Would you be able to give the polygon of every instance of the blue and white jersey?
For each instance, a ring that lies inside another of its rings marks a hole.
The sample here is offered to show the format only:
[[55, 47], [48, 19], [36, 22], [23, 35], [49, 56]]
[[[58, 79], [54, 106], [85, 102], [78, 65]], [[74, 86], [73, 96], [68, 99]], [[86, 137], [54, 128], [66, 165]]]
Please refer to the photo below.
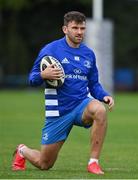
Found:
[[59, 88], [58, 89], [45, 87], [45, 112], [47, 118], [51, 118], [61, 116], [65, 114], [70, 112], [78, 105], [87, 97], [89, 92], [94, 98], [95, 98], [101, 101], [103, 101], [103, 97], [109, 94], [102, 88], [102, 87], [98, 80], [98, 73], [96, 65], [96, 59], [94, 54], [92, 50], [82, 43], [80, 44], [79, 48], [73, 48], [68, 45], [66, 41], [66, 40], [65, 36], [64, 38], [54, 41], [44, 46], [37, 57], [29, 76], [29, 81], [32, 86], [38, 86], [42, 84], [44, 82], [40, 74], [40, 62], [43, 57], [47, 55], [52, 56], [59, 60], [63, 67], [65, 72], [65, 80], [63, 85]]

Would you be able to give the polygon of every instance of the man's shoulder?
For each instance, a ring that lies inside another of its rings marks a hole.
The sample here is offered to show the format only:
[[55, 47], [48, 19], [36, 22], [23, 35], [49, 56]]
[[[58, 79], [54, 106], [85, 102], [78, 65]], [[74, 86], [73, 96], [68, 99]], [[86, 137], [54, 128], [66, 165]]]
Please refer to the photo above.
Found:
[[56, 46], [61, 43], [62, 43], [63, 39], [64, 38], [60, 38], [60, 39], [55, 40], [48, 44], [50, 46]]
[[95, 57], [95, 54], [92, 48], [88, 47], [85, 43], [82, 43], [81, 46], [82, 48], [86, 53], [91, 55]]
[[47, 44], [46, 44], [41, 48], [40, 53], [40, 54], [44, 55], [42, 54], [50, 54], [55, 52], [62, 42], [62, 39], [57, 39], [59, 40], [55, 40]]

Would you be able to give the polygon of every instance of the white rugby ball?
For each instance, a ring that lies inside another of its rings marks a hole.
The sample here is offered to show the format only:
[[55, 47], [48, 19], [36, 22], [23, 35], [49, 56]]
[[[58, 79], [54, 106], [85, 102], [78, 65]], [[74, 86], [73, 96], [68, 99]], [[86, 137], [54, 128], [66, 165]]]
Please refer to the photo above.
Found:
[[48, 66], [52, 64], [55, 64], [56, 67], [61, 69], [63, 73], [63, 76], [58, 80], [48, 80], [46, 79], [45, 81], [47, 84], [48, 85], [51, 87], [53, 87], [57, 88], [62, 86], [64, 82], [65, 78], [65, 75], [64, 70], [62, 66], [59, 61], [55, 58], [51, 56], [44, 56], [41, 61], [40, 64], [40, 71], [44, 71], [47, 67]]

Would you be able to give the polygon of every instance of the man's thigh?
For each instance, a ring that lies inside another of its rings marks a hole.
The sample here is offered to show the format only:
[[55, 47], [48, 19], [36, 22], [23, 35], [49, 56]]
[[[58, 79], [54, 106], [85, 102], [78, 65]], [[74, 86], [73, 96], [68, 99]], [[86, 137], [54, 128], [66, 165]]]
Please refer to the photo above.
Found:
[[93, 124], [88, 122], [90, 121], [86, 122], [84, 121], [83, 116], [84, 112], [87, 107], [94, 99], [95, 98], [90, 98], [88, 97], [84, 100], [83, 100], [81, 104], [74, 109], [75, 117], [74, 121], [74, 125], [81, 126], [87, 128], [88, 128]]
[[58, 142], [53, 144], [41, 145], [40, 158], [40, 162], [41, 166], [43, 164], [48, 166], [49, 168], [52, 167], [56, 160], [59, 152], [61, 148], [64, 143], [64, 141], [60, 141]]
[[43, 129], [42, 130], [42, 140], [41, 142], [43, 145], [54, 144], [57, 142], [64, 141], [66, 140], [72, 128], [73, 124], [73, 119], [71, 114], [68, 114], [61, 117], [55, 118], [49, 120], [47, 119]]

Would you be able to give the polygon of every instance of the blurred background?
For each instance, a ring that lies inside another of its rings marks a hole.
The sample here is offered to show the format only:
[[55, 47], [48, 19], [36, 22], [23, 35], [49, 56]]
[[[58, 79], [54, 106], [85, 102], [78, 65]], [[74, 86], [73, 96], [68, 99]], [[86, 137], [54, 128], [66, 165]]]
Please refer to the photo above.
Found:
[[[29, 72], [38, 53], [40, 49], [46, 44], [54, 40], [62, 37], [63, 35], [61, 27], [63, 23], [63, 15], [67, 12], [71, 10], [76, 10], [85, 13], [87, 18], [93, 18], [93, 5], [92, 0], [23, 0], [0, 0], [0, 88], [25, 88], [29, 86], [27, 80]], [[115, 91], [138, 91], [138, 19], [138, 0], [103, 0], [103, 18], [112, 21], [113, 25], [113, 87]]]

